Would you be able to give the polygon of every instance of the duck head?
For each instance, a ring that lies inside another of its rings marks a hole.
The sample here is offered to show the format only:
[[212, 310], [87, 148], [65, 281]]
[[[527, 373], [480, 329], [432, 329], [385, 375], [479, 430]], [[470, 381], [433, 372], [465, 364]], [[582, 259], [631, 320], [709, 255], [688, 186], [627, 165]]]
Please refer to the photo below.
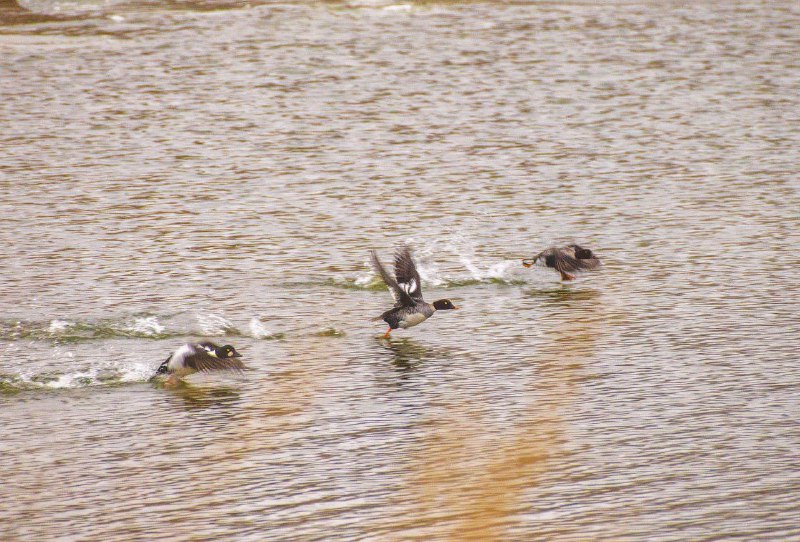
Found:
[[236, 351], [232, 345], [224, 345], [224, 346], [216, 348], [215, 353], [217, 357], [222, 358], [233, 358], [242, 357], [242, 355]]
[[551, 248], [538, 254], [532, 258], [522, 260], [522, 265], [527, 268], [533, 267], [535, 265], [546, 267], [554, 267], [557, 249]]
[[533, 266], [538, 264], [541, 265], [543, 264], [543, 259], [546, 258], [546, 251], [545, 251], [538, 254], [532, 258], [522, 260], [522, 265], [527, 268], [533, 267]]
[[202, 342], [197, 344], [209, 353], [208, 354], [214, 357], [220, 358], [243, 357], [235, 349], [232, 345], [217, 346], [217, 345], [211, 342]]
[[442, 300], [437, 300], [433, 302], [433, 307], [437, 310], [459, 310], [449, 299], [440, 299]]

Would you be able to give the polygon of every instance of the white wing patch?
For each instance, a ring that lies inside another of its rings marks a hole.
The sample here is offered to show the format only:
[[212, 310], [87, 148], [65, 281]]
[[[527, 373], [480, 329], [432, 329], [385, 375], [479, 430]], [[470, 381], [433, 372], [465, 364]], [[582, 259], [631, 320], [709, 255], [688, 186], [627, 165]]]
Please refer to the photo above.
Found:
[[417, 282], [415, 279], [411, 279], [408, 283], [399, 283], [400, 288], [404, 291], [410, 296], [413, 296], [417, 290]]
[[201, 344], [199, 346], [212, 357], [218, 357], [213, 347]]

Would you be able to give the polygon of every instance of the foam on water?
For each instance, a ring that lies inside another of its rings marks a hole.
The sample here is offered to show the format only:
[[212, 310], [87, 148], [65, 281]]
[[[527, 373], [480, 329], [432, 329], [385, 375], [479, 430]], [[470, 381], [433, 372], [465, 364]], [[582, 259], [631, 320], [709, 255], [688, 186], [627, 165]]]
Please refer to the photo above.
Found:
[[[425, 288], [454, 288], [477, 283], [496, 282], [511, 284], [522, 284], [530, 282], [535, 275], [531, 273], [526, 273], [519, 260], [504, 260], [477, 264], [475, 255], [456, 253], [456, 258], [467, 273], [444, 273], [432, 259], [435, 251], [429, 250], [420, 250], [415, 256], [417, 268]], [[374, 290], [381, 290], [384, 286], [379, 276], [373, 271], [365, 271], [354, 278], [331, 282], [333, 285], [359, 289]]]
[[76, 323], [64, 320], [55, 319], [51, 321], [47, 331], [52, 334], [60, 333], [64, 331], [68, 328], [74, 326]]
[[382, 8], [385, 11], [411, 11], [414, 7], [410, 4], [392, 4], [394, 5], [389, 5]]
[[[232, 321], [220, 315], [211, 313], [197, 313], [169, 317], [169, 322], [162, 323], [163, 317], [151, 315], [115, 320], [85, 321], [58, 318], [45, 321], [22, 321], [0, 322], [0, 340], [7, 341], [6, 348], [18, 341], [48, 341], [55, 345], [60, 345], [107, 339], [136, 338], [159, 340], [174, 337], [201, 335], [216, 336], [241, 334]], [[253, 317], [249, 324], [250, 335], [256, 338], [264, 338], [276, 335], [272, 330], [266, 328], [259, 317]]]
[[128, 328], [135, 333], [145, 335], [159, 335], [163, 333], [165, 329], [165, 327], [159, 323], [157, 316], [149, 316], [145, 317], [137, 317], [134, 321]]
[[218, 336], [226, 335], [231, 332], [236, 332], [236, 329], [232, 322], [222, 316], [210, 313], [203, 313], [195, 315], [203, 335]]
[[22, 321], [0, 322], [0, 340], [44, 340], [55, 341], [59, 343], [69, 343], [118, 337], [167, 338], [166, 327], [162, 325], [157, 316], [139, 316], [132, 319], [128, 318], [100, 320], [70, 320], [59, 318], [43, 321]]
[[[123, 383], [145, 382], [153, 375], [153, 368], [151, 363], [113, 361], [90, 367], [83, 368], [63, 373], [26, 371], [20, 374], [8, 374], [0, 375], [0, 389], [8, 391], [17, 391], [43, 389], [67, 389], [118, 384]], [[75, 358], [74, 352], [62, 352], [58, 357], [71, 360]]]
[[259, 317], [253, 317], [249, 323], [250, 336], [256, 339], [263, 339], [278, 338], [282, 336], [282, 334], [274, 332], [265, 325]]

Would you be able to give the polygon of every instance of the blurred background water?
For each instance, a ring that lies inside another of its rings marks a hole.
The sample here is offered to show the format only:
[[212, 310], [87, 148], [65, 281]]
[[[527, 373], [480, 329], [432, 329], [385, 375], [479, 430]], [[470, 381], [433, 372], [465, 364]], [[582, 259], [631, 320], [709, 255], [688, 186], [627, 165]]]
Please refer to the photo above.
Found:
[[[800, 540], [800, 374], [798, 370], [800, 279], [800, 6], [795, 2], [427, 2], [421, 3], [65, 2], [29, 1], [26, 11], [0, 6], [0, 301], [0, 537], [4, 540], [486, 540]], [[377, 248], [386, 261], [402, 241], [415, 246], [427, 298], [449, 297], [464, 308], [382, 341], [383, 324], [368, 321], [390, 306], [390, 298], [368, 266], [368, 249]], [[204, 338], [235, 345], [251, 369], [243, 376], [194, 376], [180, 389], [164, 390], [146, 382], [161, 361], [183, 341]], [[550, 245], [577, 241], [597, 251], [604, 269], [568, 285], [548, 270], [521, 268], [519, 261]]]

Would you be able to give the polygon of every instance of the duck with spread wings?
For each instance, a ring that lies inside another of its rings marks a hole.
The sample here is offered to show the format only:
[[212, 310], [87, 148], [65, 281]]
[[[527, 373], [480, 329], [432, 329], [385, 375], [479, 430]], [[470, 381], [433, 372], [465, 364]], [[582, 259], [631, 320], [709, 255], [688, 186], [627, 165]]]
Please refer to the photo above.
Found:
[[563, 247], [551, 247], [541, 252], [533, 258], [523, 260], [523, 266], [530, 267], [537, 264], [554, 269], [560, 273], [562, 280], [572, 280], [576, 278], [576, 273], [582, 271], [595, 269], [600, 266], [600, 260], [591, 250], [574, 244]]
[[395, 254], [394, 263], [395, 277], [391, 276], [381, 263], [375, 251], [371, 251], [372, 263], [374, 268], [388, 287], [395, 301], [394, 307], [374, 319], [383, 320], [390, 326], [384, 335], [384, 338], [389, 338], [392, 330], [399, 328], [404, 329], [418, 325], [428, 319], [438, 310], [453, 310], [457, 309], [449, 299], [437, 300], [431, 304], [424, 301], [422, 295], [420, 277], [408, 246], [402, 246]]
[[211, 342], [205, 342], [184, 344], [171, 354], [158, 368], [154, 377], [159, 377], [163, 375], [168, 375], [168, 383], [174, 383], [181, 378], [199, 372], [222, 371], [232, 371], [239, 372], [245, 369], [244, 364], [240, 361], [241, 355], [232, 345], [219, 346]]

